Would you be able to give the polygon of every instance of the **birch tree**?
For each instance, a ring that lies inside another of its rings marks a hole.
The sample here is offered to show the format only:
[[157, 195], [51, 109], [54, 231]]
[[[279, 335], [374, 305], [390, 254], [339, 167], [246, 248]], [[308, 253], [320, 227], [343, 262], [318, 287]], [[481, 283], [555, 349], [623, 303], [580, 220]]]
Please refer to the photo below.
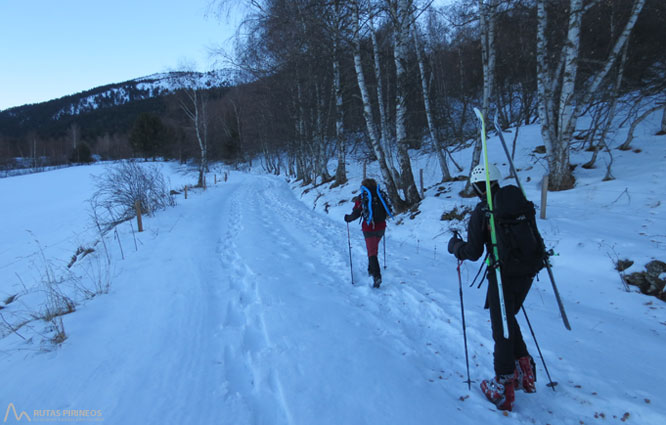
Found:
[[[337, 35], [334, 41], [333, 76], [333, 80], [335, 96], [335, 129], [337, 148], [337, 163], [334, 186], [339, 186], [347, 182], [346, 169], [346, 144], [344, 138], [344, 120], [343, 101], [341, 77], [340, 50], [340, 39]], [[336, 8], [336, 13], [340, 2], [336, 0], [335, 4]]]
[[617, 66], [615, 82], [607, 91], [605, 97], [593, 115], [593, 125], [589, 132], [590, 146], [593, 151], [591, 159], [581, 167], [585, 168], [593, 168], [599, 152], [602, 149], [606, 151], [609, 157], [606, 175], [603, 180], [606, 181], [614, 179], [612, 175], [612, 168], [613, 158], [612, 153], [606, 141], [616, 115], [618, 101], [624, 75], [625, 66], [627, 61], [628, 43], [625, 43], [622, 50], [621, 58]]
[[[483, 86], [481, 111], [487, 122], [489, 118], [490, 101], [493, 91], [493, 86], [495, 75], [495, 26], [496, 0], [479, 0], [478, 4], [480, 39], [482, 56], [483, 78]], [[475, 166], [479, 164], [482, 150], [481, 138], [479, 136], [475, 141], [470, 168], [470, 175]], [[463, 193], [468, 195], [473, 194], [471, 186], [468, 179]]]
[[205, 173], [208, 169], [208, 101], [206, 92], [199, 89], [192, 83], [190, 87], [182, 90], [182, 96], [179, 100], [179, 105], [189, 121], [194, 131], [200, 151], [200, 155], [199, 174], [197, 186], [203, 186]]
[[409, 143], [407, 132], [407, 107], [406, 102], [408, 82], [408, 72], [407, 67], [409, 50], [410, 28], [413, 18], [413, 0], [387, 0], [386, 5], [394, 28], [394, 59], [396, 70], [396, 87], [395, 116], [397, 153], [401, 176], [400, 184], [404, 192], [407, 205], [416, 205], [421, 199], [413, 175], [410, 158], [408, 153]]
[[385, 152], [389, 169], [392, 174], [395, 181], [399, 181], [399, 177], [395, 168], [391, 146], [392, 133], [390, 129], [383, 79], [381, 68], [380, 50], [374, 23], [374, 17], [371, 13], [368, 20], [373, 53], [373, 65], [376, 83], [377, 104], [380, 118], [379, 132], [381, 145]]
[[425, 112], [430, 137], [435, 147], [435, 151], [438, 158], [442, 175], [442, 181], [446, 181], [451, 180], [451, 175], [444, 154], [444, 149], [438, 136], [435, 127], [432, 109], [430, 99], [430, 94], [426, 75], [425, 74], [425, 61], [419, 43], [417, 32], [417, 25], [415, 23], [412, 29], [413, 38], [419, 67], [419, 71]]
[[569, 160], [571, 141], [582, 106], [588, 103], [604, 81], [621, 54], [623, 47], [628, 41], [629, 36], [644, 5], [646, 0], [635, 0], [627, 21], [603, 64], [591, 77], [588, 84], [581, 90], [577, 90], [576, 79], [578, 68], [582, 20], [585, 10], [583, 0], [570, 0], [567, 34], [558, 55], [548, 50], [550, 44], [558, 45], [548, 37], [548, 21], [547, 0], [537, 0], [537, 66], [538, 112], [541, 125], [541, 134], [547, 149], [549, 172], [549, 190], [564, 190], [573, 187], [574, 179]]
[[382, 148], [376, 126], [373, 117], [371, 100], [365, 78], [361, 55], [361, 9], [360, 1], [356, 0], [353, 4], [353, 29], [352, 34], [354, 65], [359, 89], [363, 106], [363, 114], [366, 127], [371, 146], [379, 164], [380, 171], [384, 180], [384, 184], [388, 194], [393, 204], [397, 211], [401, 211], [405, 206], [405, 202], [400, 198], [395, 182], [387, 164], [384, 150]]
[[[630, 144], [633, 140], [635, 131], [638, 125], [645, 119], [653, 113], [658, 110], [666, 107], [661, 105], [657, 105], [646, 110], [642, 114], [632, 121], [628, 131], [627, 136], [623, 144], [618, 147], [619, 150], [630, 150], [631, 148]], [[657, 134], [666, 134], [666, 131], [661, 131]], [[663, 115], [662, 117], [662, 126], [663, 124]], [[666, 108], [665, 113], [666, 115]]]
[[[489, 116], [490, 100], [493, 93], [495, 76], [496, 51], [495, 46], [495, 31], [497, 0], [479, 0], [480, 22], [483, 72], [483, 83], [482, 112], [485, 118]], [[476, 160], [478, 164], [478, 158]]]
[[346, 144], [344, 128], [344, 105], [342, 81], [341, 77], [342, 65], [341, 59], [344, 52], [344, 34], [348, 32], [349, 22], [349, 9], [343, 0], [333, 0], [331, 6], [332, 10], [330, 19], [331, 35], [333, 46], [332, 50], [333, 86], [335, 101], [334, 107], [336, 148], [337, 156], [337, 164], [335, 176], [335, 182], [332, 187], [338, 186], [347, 182], [346, 169]]

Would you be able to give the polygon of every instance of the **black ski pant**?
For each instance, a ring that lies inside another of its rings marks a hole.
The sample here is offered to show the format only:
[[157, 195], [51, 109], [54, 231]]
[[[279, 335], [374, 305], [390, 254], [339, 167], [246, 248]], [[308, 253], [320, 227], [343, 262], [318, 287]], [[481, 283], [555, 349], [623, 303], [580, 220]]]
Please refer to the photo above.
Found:
[[378, 259], [376, 255], [368, 257], [368, 273], [369, 275], [374, 277], [381, 278], [381, 270], [380, 268]]
[[486, 308], [489, 308], [493, 338], [495, 343], [494, 348], [494, 369], [497, 376], [514, 373], [516, 359], [529, 355], [519, 326], [515, 316], [519, 312], [532, 284], [533, 277], [529, 276], [506, 278], [502, 280], [505, 307], [506, 311], [509, 339], [504, 339], [498, 288], [495, 273], [491, 271], [487, 274], [489, 283], [486, 301]]

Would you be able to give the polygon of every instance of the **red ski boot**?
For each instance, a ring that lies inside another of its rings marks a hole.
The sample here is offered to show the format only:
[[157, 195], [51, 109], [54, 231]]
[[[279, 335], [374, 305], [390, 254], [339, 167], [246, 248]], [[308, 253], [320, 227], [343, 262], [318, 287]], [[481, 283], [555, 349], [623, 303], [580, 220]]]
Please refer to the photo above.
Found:
[[483, 380], [481, 384], [481, 389], [488, 399], [490, 401], [496, 405], [498, 409], [511, 411], [512, 409], [515, 398], [514, 385], [514, 373], [493, 378], [489, 380]]
[[535, 377], [533, 369], [533, 359], [529, 356], [525, 356], [516, 360], [516, 369], [514, 373], [515, 383], [516, 389], [521, 389], [528, 393], [532, 393], [536, 392], [535, 381]]

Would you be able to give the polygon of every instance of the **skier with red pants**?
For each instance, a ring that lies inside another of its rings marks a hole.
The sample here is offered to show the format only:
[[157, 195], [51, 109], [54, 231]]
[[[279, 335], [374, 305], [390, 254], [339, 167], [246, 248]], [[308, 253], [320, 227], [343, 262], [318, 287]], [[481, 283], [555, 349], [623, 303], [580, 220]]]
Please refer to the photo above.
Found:
[[380, 265], [378, 259], [378, 249], [381, 239], [384, 235], [386, 227], [386, 219], [387, 215], [391, 215], [391, 209], [389, 204], [379, 188], [375, 180], [370, 178], [362, 180], [361, 190], [361, 194], [354, 198], [355, 203], [351, 214], [347, 214], [343, 217], [346, 222], [350, 222], [362, 217], [362, 229], [364, 236], [367, 250], [368, 260], [368, 274], [373, 277], [373, 286], [378, 289], [382, 281]]
[[[495, 377], [482, 381], [481, 388], [486, 397], [501, 410], [512, 410], [516, 389], [521, 389], [528, 393], [535, 392], [534, 362], [528, 351], [515, 316], [519, 311], [532, 284], [534, 275], [508, 276], [500, 268], [507, 321], [509, 338], [504, 338], [498, 286], [496, 274], [491, 272], [487, 273], [488, 285], [485, 308], [489, 308], [494, 346], [494, 363]], [[475, 261], [481, 257], [485, 248], [490, 253], [492, 248], [489, 224], [488, 205], [486, 201], [486, 173], [484, 165], [479, 165], [472, 171], [470, 182], [474, 190], [481, 200], [472, 212], [468, 226], [468, 241], [461, 240], [457, 234], [449, 240], [448, 251], [461, 260]], [[491, 192], [494, 198], [500, 189], [499, 182], [501, 176], [499, 170], [494, 165], [489, 164], [489, 179], [491, 183]]]

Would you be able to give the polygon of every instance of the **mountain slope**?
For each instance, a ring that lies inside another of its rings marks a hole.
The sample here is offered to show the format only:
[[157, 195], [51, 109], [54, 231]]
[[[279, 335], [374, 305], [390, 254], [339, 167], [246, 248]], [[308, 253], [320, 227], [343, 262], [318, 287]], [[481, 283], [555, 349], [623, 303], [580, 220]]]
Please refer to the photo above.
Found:
[[[120, 83], [110, 84], [60, 98], [36, 104], [25, 105], [0, 111], [0, 127], [4, 136], [19, 137], [30, 131], [51, 135], [65, 132], [69, 125], [87, 120], [92, 123], [83, 126], [84, 130], [95, 136], [118, 131], [119, 122], [124, 115], [132, 115], [127, 123], [131, 124], [140, 112], [158, 112], [164, 109], [160, 99], [186, 87], [193, 87], [204, 89], [227, 87], [231, 86], [231, 70], [218, 70], [206, 73], [190, 72], [174, 72], [151, 75]], [[121, 124], [120, 128], [125, 128], [129, 124]]]

